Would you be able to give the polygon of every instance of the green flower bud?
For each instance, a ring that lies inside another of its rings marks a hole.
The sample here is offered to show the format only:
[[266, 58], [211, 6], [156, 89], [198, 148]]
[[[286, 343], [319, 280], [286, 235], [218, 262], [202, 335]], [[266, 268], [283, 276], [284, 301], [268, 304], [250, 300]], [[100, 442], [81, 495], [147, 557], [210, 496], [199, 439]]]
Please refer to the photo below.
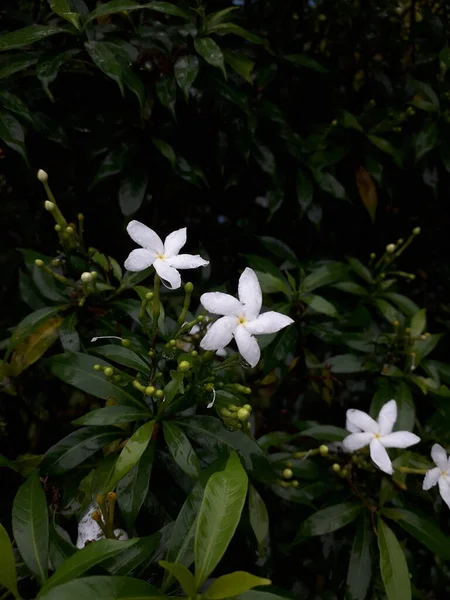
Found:
[[44, 265], [44, 261], [40, 259], [36, 259], [35, 261], [35, 265], [39, 268], [42, 268]]
[[107, 367], [106, 369], [105, 367], [104, 373], [106, 377], [110, 377], [113, 376], [114, 372], [113, 368], [109, 367]]
[[169, 345], [172, 347], [175, 347], [177, 342], [175, 341], [177, 340], [173, 339], [169, 341]]
[[39, 169], [37, 173], [37, 177], [40, 182], [44, 183], [48, 181], [48, 175], [44, 170], [40, 169]]
[[114, 381], [116, 382], [120, 382], [121, 380], [121, 376], [119, 375], [115, 375], [114, 377]]
[[55, 224], [54, 229], [55, 231], [59, 233], [59, 231], [60, 233], [62, 229], [60, 225], [59, 224]]
[[89, 283], [91, 282], [93, 278], [91, 273], [89, 272], [83, 272], [80, 278], [83, 283]]
[[98, 272], [96, 271], [91, 271], [90, 273], [92, 277], [92, 279], [97, 279], [98, 277]]
[[228, 418], [234, 418], [235, 415], [225, 408], [221, 408], [219, 411], [219, 412], [223, 417]]
[[329, 448], [325, 445], [321, 445], [319, 448], [319, 452], [321, 456], [326, 456], [329, 452]]
[[95, 371], [100, 371], [102, 370], [102, 366], [98, 364], [95, 364], [93, 368], [94, 368]]
[[131, 344], [130, 340], [126, 339], [122, 339], [121, 342], [122, 346], [126, 347], [130, 347], [131, 345]]
[[391, 243], [386, 246], [386, 249], [387, 253], [392, 254], [395, 250], [396, 247], [395, 244]]
[[73, 235], [75, 232], [74, 228], [70, 226], [68, 226], [67, 228], [66, 226], [65, 232], [69, 235]]
[[415, 235], [419, 235], [421, 232], [421, 228], [419, 227], [415, 227], [413, 230], [413, 234]]
[[245, 409], [249, 411], [250, 412], [252, 412], [252, 406], [248, 404], [244, 404], [243, 407]]
[[146, 292], [145, 299], [150, 300], [152, 300], [154, 295], [153, 292], [148, 292], [147, 294]]
[[373, 260], [376, 258], [376, 254], [373, 252], [371, 253], [370, 254], [370, 259]]
[[188, 372], [191, 367], [190, 363], [186, 361], [181, 361], [178, 366], [178, 370], [184, 372]]
[[199, 315], [197, 318], [197, 321], [201, 322], [202, 321], [203, 321], [205, 317], [203, 315]]
[[145, 389], [145, 394], [148, 396], [153, 396], [155, 394], [156, 390], [154, 386], [147, 386]]
[[188, 293], [192, 293], [194, 286], [192, 282], [187, 282], [184, 287], [185, 291]]
[[293, 476], [293, 472], [291, 469], [287, 468], [285, 469], [284, 469], [282, 474], [285, 479], [291, 479]]
[[50, 212], [54, 210], [56, 206], [55, 205], [54, 203], [48, 200], [46, 200], [44, 204], [44, 208], [48, 211]]
[[237, 416], [240, 422], [241, 421], [247, 421], [250, 416], [250, 413], [246, 408], [242, 407], [237, 412]]
[[198, 352], [195, 350], [194, 349], [191, 353], [191, 356], [196, 357], [198, 356]]
[[340, 473], [341, 469], [340, 465], [338, 463], [334, 463], [332, 467], [333, 471], [336, 473]]
[[163, 390], [160, 390], [160, 389], [155, 392], [155, 397], [160, 400], [164, 398], [164, 394]]

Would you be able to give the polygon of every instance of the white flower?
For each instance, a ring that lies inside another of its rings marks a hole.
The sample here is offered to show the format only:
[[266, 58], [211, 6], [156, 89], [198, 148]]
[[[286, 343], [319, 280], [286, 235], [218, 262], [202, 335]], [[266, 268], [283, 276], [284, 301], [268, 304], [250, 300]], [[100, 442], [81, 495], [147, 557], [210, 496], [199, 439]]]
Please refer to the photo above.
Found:
[[177, 269], [190, 269], [208, 265], [209, 261], [202, 259], [199, 255], [179, 254], [180, 249], [186, 244], [186, 228], [179, 229], [168, 235], [163, 243], [161, 239], [152, 229], [133, 219], [127, 226], [127, 232], [133, 240], [143, 248], [131, 251], [124, 265], [127, 270], [136, 272], [144, 270], [153, 265], [160, 278], [167, 282], [172, 290], [181, 287], [181, 278]]
[[252, 269], [246, 268], [239, 279], [238, 292], [239, 300], [230, 295], [218, 292], [206, 293], [201, 296], [200, 300], [202, 304], [209, 312], [223, 316], [212, 325], [201, 342], [201, 347], [207, 350], [217, 350], [222, 349], [229, 344], [234, 336], [240, 353], [247, 362], [253, 367], [258, 363], [260, 356], [260, 349], [254, 335], [275, 333], [294, 322], [291, 318], [283, 314], [271, 311], [259, 315], [262, 304], [262, 292], [256, 274]]
[[423, 489], [428, 490], [438, 483], [441, 497], [450, 509], [450, 457], [447, 459], [447, 454], [443, 447], [438, 444], [434, 444], [431, 451], [431, 455], [434, 462], [437, 466], [427, 471], [423, 484]]
[[360, 449], [370, 444], [370, 455], [373, 462], [385, 473], [392, 474], [393, 470], [392, 463], [385, 448], [406, 448], [419, 442], [420, 438], [414, 434], [406, 431], [399, 431], [392, 433], [393, 428], [397, 418], [397, 405], [395, 400], [391, 400], [381, 408], [377, 422], [364, 412], [356, 409], [349, 409], [346, 414], [347, 419], [346, 424], [346, 429], [352, 433], [343, 440], [343, 446], [345, 450], [352, 452]]
[[[92, 519], [91, 514], [99, 507], [94, 503], [92, 503], [83, 515], [78, 524], [78, 533], [76, 547], [80, 549], [85, 547], [87, 542], [97, 541], [106, 538], [96, 521]], [[122, 529], [114, 529], [115, 536], [122, 541], [128, 540], [128, 534]]]
[[[193, 335], [197, 334], [201, 332], [201, 328], [199, 324], [196, 324], [191, 328], [189, 333]], [[216, 354], [221, 357], [226, 357], [227, 353], [224, 348], [221, 348], [217, 350]], [[210, 319], [206, 326], [205, 328], [207, 332], [211, 327], [212, 327], [213, 323]]]

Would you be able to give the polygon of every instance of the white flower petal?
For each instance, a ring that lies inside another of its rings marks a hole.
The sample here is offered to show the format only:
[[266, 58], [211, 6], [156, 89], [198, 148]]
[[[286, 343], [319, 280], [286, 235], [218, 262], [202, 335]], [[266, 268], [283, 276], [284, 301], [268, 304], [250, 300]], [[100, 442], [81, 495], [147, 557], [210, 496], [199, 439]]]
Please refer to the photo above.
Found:
[[260, 312], [262, 304], [262, 294], [260, 285], [255, 272], [251, 269], [247, 267], [240, 277], [238, 287], [238, 294], [240, 302], [244, 305], [246, 317], [250, 320], [256, 319]]
[[374, 433], [378, 433], [378, 426], [377, 422], [373, 419], [366, 413], [360, 410], [356, 409], [349, 409], [346, 414], [347, 422], [354, 426], [358, 427], [362, 431]]
[[357, 426], [352, 423], [347, 418], [346, 421], [345, 429], [351, 433], [357, 433], [361, 432], [361, 429]]
[[207, 266], [210, 262], [205, 260], [199, 255], [182, 254], [167, 258], [166, 261], [169, 265], [174, 267], [178, 269], [189, 269]]
[[370, 444], [370, 443], [374, 436], [374, 434], [369, 432], [361, 432], [357, 433], [353, 433], [346, 437], [343, 441], [343, 448], [349, 452], [353, 452], [358, 450]]
[[431, 456], [437, 467], [442, 471], [447, 471], [448, 463], [447, 458], [447, 454], [445, 450], [442, 446], [438, 444], [434, 444], [431, 450]]
[[291, 318], [283, 314], [274, 311], [270, 311], [260, 315], [255, 319], [246, 323], [245, 326], [250, 333], [255, 335], [275, 333], [294, 322]]
[[449, 508], [450, 508], [450, 486], [448, 481], [445, 477], [441, 476], [438, 481], [440, 494], [442, 498]]
[[423, 482], [423, 490], [427, 491], [431, 488], [436, 485], [441, 475], [441, 473], [440, 469], [436, 467], [427, 471]]
[[397, 405], [395, 400], [392, 400], [383, 405], [380, 411], [377, 419], [379, 427], [379, 432], [383, 435], [387, 435], [391, 433], [393, 429], [395, 423], [397, 419]]
[[174, 268], [167, 264], [167, 262], [159, 258], [154, 261], [154, 267], [160, 278], [170, 285], [166, 285], [171, 289], [178, 289], [181, 285], [181, 278], [179, 272]]
[[200, 343], [201, 347], [207, 350], [220, 350], [230, 343], [232, 339], [234, 331], [238, 324], [237, 318], [233, 316], [226, 316], [219, 319], [209, 327], [207, 332]]
[[239, 352], [251, 367], [255, 367], [260, 358], [260, 349], [257, 340], [248, 332], [244, 326], [240, 325], [235, 329], [234, 334]]
[[239, 314], [243, 313], [243, 306], [238, 300], [231, 295], [219, 292], [209, 292], [211, 293], [206, 293], [201, 296], [200, 301], [204, 308], [211, 313], [221, 315], [230, 315], [239, 316]]
[[406, 448], [411, 446], [420, 442], [420, 438], [416, 435], [410, 432], [404, 431], [399, 431], [380, 438], [380, 441], [384, 447], [389, 448]]
[[152, 251], [156, 254], [163, 254], [164, 248], [161, 238], [151, 229], [138, 221], [134, 220], [127, 225], [127, 232], [134, 241], [142, 247]]
[[373, 462], [377, 465], [379, 469], [388, 474], [393, 474], [393, 469], [391, 461], [384, 446], [380, 442], [378, 439], [373, 439], [370, 444], [370, 455]]
[[181, 248], [186, 244], [187, 234], [187, 228], [182, 228], [173, 232], [167, 236], [164, 242], [164, 253], [165, 257], [172, 257], [178, 254]]
[[134, 272], [138, 272], [144, 270], [153, 264], [156, 258], [156, 254], [146, 249], [134, 249], [129, 255], [124, 264], [126, 270]]

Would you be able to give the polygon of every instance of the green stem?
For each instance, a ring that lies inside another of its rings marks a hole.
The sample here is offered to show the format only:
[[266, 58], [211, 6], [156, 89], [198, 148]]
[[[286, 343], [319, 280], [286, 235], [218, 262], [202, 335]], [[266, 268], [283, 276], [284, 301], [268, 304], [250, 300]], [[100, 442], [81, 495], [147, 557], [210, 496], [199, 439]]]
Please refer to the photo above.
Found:
[[428, 469], [422, 469], [406, 467], [400, 467], [396, 470], [402, 473], [416, 474], [421, 475], [425, 475]]
[[[178, 319], [178, 325], [181, 326], [184, 324], [186, 317], [190, 304], [191, 297], [192, 291], [188, 286], [186, 283], [185, 290], [185, 296], [182, 310]], [[193, 284], [189, 284], [191, 287], [192, 285]]]
[[222, 363], [212, 368], [216, 372], [234, 364], [240, 359], [240, 354], [236, 354], [226, 360]]
[[155, 345], [157, 329], [158, 329], [158, 319], [160, 315], [160, 285], [161, 279], [155, 271], [154, 281], [153, 298], [153, 341], [152, 345]]

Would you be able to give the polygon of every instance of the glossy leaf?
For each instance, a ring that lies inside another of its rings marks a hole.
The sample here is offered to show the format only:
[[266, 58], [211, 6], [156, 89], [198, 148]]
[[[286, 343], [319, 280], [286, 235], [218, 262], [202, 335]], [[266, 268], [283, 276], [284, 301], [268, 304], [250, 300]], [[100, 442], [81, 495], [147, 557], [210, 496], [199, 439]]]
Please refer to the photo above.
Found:
[[123, 431], [117, 428], [112, 428], [89, 426], [77, 431], [73, 432], [53, 445], [45, 454], [40, 465], [40, 470], [44, 473], [51, 475], [55, 475], [64, 473], [72, 469], [82, 463], [105, 445], [113, 441], [123, 437]]
[[41, 485], [38, 471], [34, 471], [24, 483], [20, 486], [14, 499], [12, 510], [12, 527], [15, 541], [22, 558], [30, 571], [35, 574], [41, 585], [47, 580], [48, 568], [49, 527], [48, 518], [48, 510], [46, 497]]
[[230, 51], [223, 51], [224, 58], [226, 63], [237, 73], [246, 81], [252, 85], [253, 83], [252, 73], [255, 66], [255, 62], [251, 60], [246, 56], [242, 54], [234, 53]]
[[303, 54], [293, 54], [291, 55], [285, 55], [284, 58], [289, 61], [298, 66], [301, 66], [315, 71], [324, 74], [330, 72], [318, 62], [314, 59]]
[[248, 480], [246, 473], [241, 464], [237, 454], [232, 452], [224, 470], [211, 476], [206, 485], [201, 507], [198, 515], [194, 546], [196, 571], [195, 578], [197, 589], [201, 586], [217, 565], [225, 552], [232, 538], [239, 523], [247, 492]]
[[369, 588], [372, 572], [372, 550], [373, 536], [367, 512], [358, 519], [355, 538], [353, 542], [347, 576], [347, 585], [346, 592], [349, 600], [365, 600]]
[[38, 55], [31, 55], [25, 54], [23, 55], [7, 54], [0, 57], [0, 79], [8, 78], [15, 73], [19, 72], [26, 69], [30, 66], [34, 65], [38, 60]]
[[165, 75], [156, 82], [156, 91], [158, 98], [162, 105], [169, 109], [175, 121], [176, 119], [175, 107], [176, 99], [176, 83], [174, 78], [169, 75]]
[[101, 566], [113, 575], [127, 575], [132, 572], [143, 563], [152, 560], [162, 540], [161, 532], [158, 532], [152, 535], [143, 537], [137, 539], [136, 543], [119, 554], [117, 554], [103, 563]]
[[15, 348], [10, 361], [12, 375], [16, 377], [26, 369], [42, 357], [45, 352], [50, 348], [59, 337], [59, 330], [64, 318], [59, 317], [53, 317], [41, 324], [38, 328], [33, 330], [32, 334], [19, 344]]
[[200, 38], [194, 38], [194, 47], [197, 52], [206, 62], [215, 67], [221, 69], [226, 80], [226, 72], [224, 62], [224, 57], [222, 52], [220, 48], [215, 41], [208, 37], [204, 37]]
[[394, 533], [392, 531], [380, 517], [378, 520], [378, 544], [380, 555], [380, 570], [386, 593], [388, 600], [411, 600], [411, 587], [408, 568], [405, 556], [402, 548]]
[[93, 352], [111, 361], [139, 372], [150, 375], [151, 371], [149, 364], [142, 359], [138, 354], [129, 348], [115, 344], [106, 344], [108, 345], [93, 348]]
[[249, 41], [255, 44], [264, 44], [264, 39], [252, 33], [238, 25], [234, 23], [230, 22], [220, 23], [216, 23], [209, 27], [209, 33], [213, 32], [222, 35], [233, 34]]
[[152, 138], [152, 141], [155, 146], [165, 158], [167, 158], [171, 164], [173, 168], [176, 163], [176, 155], [172, 147], [164, 141], [156, 138]]
[[434, 148], [437, 142], [438, 136], [438, 125], [433, 121], [426, 121], [422, 129], [417, 136], [415, 142], [416, 161], [418, 161]]
[[191, 572], [182, 564], [178, 563], [171, 563], [164, 560], [160, 560], [159, 564], [170, 573], [175, 577], [181, 586], [185, 594], [190, 597], [195, 597], [196, 591], [195, 579]]
[[393, 157], [397, 164], [401, 165], [401, 159], [398, 152], [391, 143], [387, 140], [378, 136], [372, 135], [368, 135], [368, 138], [372, 144], [373, 144], [383, 152]]
[[122, 61], [120, 60], [112, 45], [106, 42], [98, 41], [85, 41], [85, 47], [95, 65], [106, 75], [118, 84], [122, 97], [124, 94], [124, 76], [127, 69], [125, 67]]
[[136, 430], [133, 435], [129, 438], [121, 452], [116, 463], [115, 470], [109, 483], [109, 488], [113, 489], [116, 485], [138, 462], [149, 444], [153, 431], [155, 425], [155, 421], [149, 421]]
[[54, 13], [68, 21], [78, 29], [80, 29], [80, 15], [77, 13], [72, 11], [68, 0], [49, 0], [50, 6]]
[[333, 317], [337, 316], [337, 311], [335, 307], [328, 301], [324, 298], [317, 295], [309, 294], [309, 295], [300, 296], [300, 300], [306, 304], [312, 309], [317, 312]]
[[376, 211], [378, 202], [377, 190], [374, 182], [367, 170], [364, 167], [360, 166], [355, 173], [357, 187], [362, 201], [370, 217], [372, 222], [375, 222]]
[[415, 420], [415, 408], [413, 396], [409, 388], [405, 382], [400, 382], [396, 388], [395, 397], [398, 409], [398, 417], [393, 430], [402, 431], [413, 431]]
[[1, 558], [0, 563], [0, 586], [5, 588], [13, 594], [15, 598], [20, 598], [17, 586], [17, 578], [14, 554], [8, 534], [0, 522], [0, 554]]
[[314, 270], [304, 278], [299, 289], [303, 292], [310, 292], [317, 288], [330, 284], [338, 280], [345, 275], [346, 271], [345, 265], [338, 263], [331, 263], [322, 266]]
[[313, 171], [314, 178], [321, 189], [330, 194], [337, 199], [341, 200], [346, 198], [346, 193], [344, 188], [339, 182], [332, 174], [328, 172], [318, 171]]
[[107, 426], [133, 422], [139, 420], [147, 420], [151, 419], [151, 413], [142, 409], [129, 406], [107, 406], [107, 407], [96, 409], [73, 421], [73, 424], [79, 426]]
[[176, 82], [184, 94], [186, 101], [188, 100], [190, 90], [199, 72], [199, 60], [197, 56], [193, 55], [184, 55], [177, 59], [174, 66], [174, 74]]
[[172, 3], [166, 2], [159, 2], [155, 1], [153, 2], [148, 2], [145, 6], [151, 10], [165, 14], [180, 17], [187, 20], [192, 20], [193, 18], [190, 14]]
[[426, 314], [426, 309], [421, 309], [412, 317], [410, 327], [410, 334], [412, 338], [417, 337], [421, 335], [425, 330], [427, 325]]
[[40, 594], [40, 600], [76, 600], [82, 598], [94, 598], [98, 600], [160, 600], [168, 598], [147, 582], [129, 577], [90, 576], [72, 581]]
[[20, 154], [26, 164], [28, 164], [28, 160], [25, 147], [25, 133], [19, 121], [12, 115], [6, 112], [0, 111], [0, 140], [2, 140], [13, 150]]
[[44, 89], [53, 101], [53, 97], [49, 89], [49, 84], [56, 80], [59, 70], [64, 64], [72, 59], [75, 55], [79, 53], [79, 50], [75, 49], [70, 49], [64, 52], [56, 54], [44, 54], [39, 60], [36, 66], [36, 74], [42, 84]]
[[163, 421], [164, 436], [170, 452], [178, 465], [187, 475], [193, 479], [197, 479], [201, 470], [200, 463], [191, 444], [186, 436], [181, 429], [174, 424], [168, 421]]
[[269, 517], [266, 506], [262, 498], [254, 486], [250, 484], [249, 487], [249, 520], [257, 541], [258, 542], [259, 552], [261, 554], [264, 547], [264, 544], [269, 534]]
[[145, 5], [139, 4], [131, 0], [112, 0], [100, 5], [93, 11], [89, 14], [85, 21], [85, 25], [95, 19], [99, 17], [108, 16], [114, 14], [136, 10], [141, 10], [145, 8]]
[[67, 383], [85, 392], [102, 399], [114, 398], [119, 404], [135, 406], [142, 408], [145, 406], [142, 400], [133, 395], [124, 388], [117, 385], [112, 381], [104, 376], [103, 371], [94, 371], [94, 365], [99, 364], [107, 367], [111, 365], [105, 361], [92, 356], [80, 353], [57, 355], [49, 360], [50, 369], [55, 376]]
[[368, 268], [364, 265], [357, 259], [352, 257], [347, 258], [349, 263], [352, 270], [362, 279], [367, 283], [373, 283], [373, 278]]
[[122, 179], [119, 190], [119, 205], [124, 216], [129, 216], [134, 214], [141, 206], [143, 202], [148, 183], [148, 174], [141, 170], [136, 169]]
[[361, 372], [367, 370], [367, 369], [364, 365], [363, 357], [358, 356], [354, 354], [345, 354], [332, 357], [326, 360], [326, 365], [330, 368], [331, 372], [336, 373], [354, 373]]
[[335, 531], [349, 524], [357, 518], [361, 511], [361, 506], [351, 502], [345, 502], [320, 510], [309, 517], [303, 522], [300, 531], [305, 536], [310, 536], [321, 535]]
[[32, 25], [0, 36], [0, 51], [14, 49], [29, 45], [53, 35], [60, 33], [67, 33], [68, 29], [64, 28], [41, 25]]
[[272, 583], [269, 579], [262, 578], [243, 571], [237, 571], [217, 578], [204, 592], [203, 597], [208, 600], [219, 600], [234, 597], [245, 592], [255, 587], [269, 585]]
[[58, 525], [51, 521], [50, 524], [49, 535], [50, 533], [49, 542], [49, 559], [54, 571], [61, 566], [65, 561], [68, 558], [77, 552], [77, 548], [71, 543], [68, 534]]

